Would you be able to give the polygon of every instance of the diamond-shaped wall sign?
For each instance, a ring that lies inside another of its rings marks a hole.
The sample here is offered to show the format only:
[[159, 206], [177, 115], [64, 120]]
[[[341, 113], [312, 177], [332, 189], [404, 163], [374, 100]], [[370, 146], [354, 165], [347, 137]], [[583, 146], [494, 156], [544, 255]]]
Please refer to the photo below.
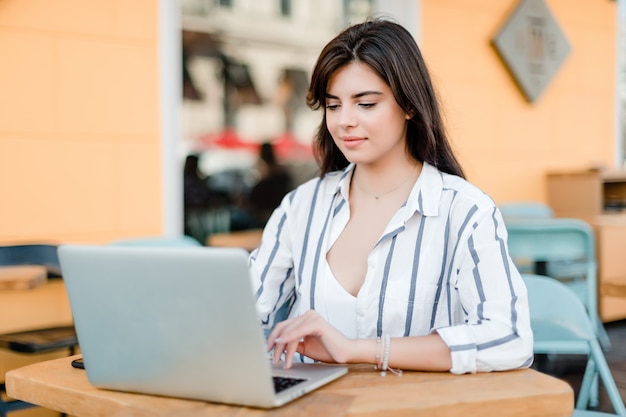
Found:
[[509, 69], [525, 96], [530, 102], [534, 102], [542, 93], [567, 57], [570, 51], [570, 46], [561, 29], [543, 0], [522, 0], [492, 41], [495, 48]]

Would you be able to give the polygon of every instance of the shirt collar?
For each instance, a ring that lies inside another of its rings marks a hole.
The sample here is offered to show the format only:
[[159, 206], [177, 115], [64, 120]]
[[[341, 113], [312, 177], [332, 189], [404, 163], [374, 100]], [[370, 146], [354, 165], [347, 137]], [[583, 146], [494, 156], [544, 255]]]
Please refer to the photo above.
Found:
[[417, 210], [425, 216], [437, 216], [439, 211], [439, 205], [442, 194], [443, 184], [442, 173], [433, 166], [426, 162], [423, 162], [422, 170], [410, 193], [407, 203], [407, 212], [411, 214]]
[[354, 172], [355, 164], [351, 162], [340, 174], [339, 180], [333, 194], [340, 193], [345, 201], [349, 201], [349, 192], [351, 181], [352, 176]]
[[[417, 210], [425, 216], [437, 216], [439, 211], [439, 204], [442, 194], [443, 184], [442, 173], [433, 166], [426, 162], [424, 162], [419, 176], [412, 189], [405, 206], [406, 212], [410, 217]], [[348, 200], [351, 179], [354, 172], [355, 164], [351, 162], [343, 171], [339, 173], [339, 178], [336, 186], [333, 191], [333, 194], [340, 193], [347, 202]]]

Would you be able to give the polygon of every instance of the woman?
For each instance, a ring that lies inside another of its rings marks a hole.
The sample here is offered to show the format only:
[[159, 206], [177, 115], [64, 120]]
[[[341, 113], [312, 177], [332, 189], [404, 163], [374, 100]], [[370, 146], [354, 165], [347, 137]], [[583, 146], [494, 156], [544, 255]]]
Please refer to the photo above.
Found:
[[[394, 22], [375, 19], [345, 29], [323, 49], [314, 69], [307, 98], [308, 105], [314, 109], [324, 108], [322, 120], [315, 139], [322, 174], [288, 194], [267, 223], [260, 247], [250, 256], [259, 314], [266, 328], [274, 327], [266, 342], [276, 364], [282, 356], [288, 368], [294, 360], [310, 359], [333, 363], [370, 363], [383, 371], [390, 369], [441, 371], [468, 373], [527, 367], [532, 363], [532, 338], [525, 285], [508, 254], [504, 220], [491, 198], [465, 180], [463, 172], [453, 154], [445, 132], [433, 86], [420, 52], [410, 33]], [[290, 318], [274, 325], [276, 314], [288, 302]]]

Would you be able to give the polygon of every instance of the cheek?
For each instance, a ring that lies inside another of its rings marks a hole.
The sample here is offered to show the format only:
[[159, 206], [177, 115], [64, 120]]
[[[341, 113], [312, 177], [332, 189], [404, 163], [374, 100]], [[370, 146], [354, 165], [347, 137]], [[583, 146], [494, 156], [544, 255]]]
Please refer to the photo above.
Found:
[[335, 128], [336, 124], [334, 113], [330, 112], [326, 112], [325, 117], [325, 121], [326, 127], [331, 133], [334, 128]]
[[338, 130], [338, 126], [337, 117], [332, 113], [328, 114], [327, 112], [325, 123], [326, 128], [333, 137], [333, 140], [337, 135]]
[[400, 136], [404, 136], [408, 122], [404, 115], [396, 114], [391, 114], [388, 118], [389, 122], [385, 127], [390, 131], [391, 135], [395, 137]]

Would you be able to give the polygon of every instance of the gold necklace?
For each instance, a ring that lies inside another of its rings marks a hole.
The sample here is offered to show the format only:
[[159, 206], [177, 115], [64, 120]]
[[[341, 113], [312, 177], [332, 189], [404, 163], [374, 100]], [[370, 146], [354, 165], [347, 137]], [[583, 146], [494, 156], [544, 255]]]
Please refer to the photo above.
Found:
[[371, 196], [376, 200], [380, 200], [380, 197], [384, 196], [398, 189], [407, 182], [410, 177], [411, 177], [413, 173], [412, 169], [407, 176], [406, 178], [405, 178], [398, 184], [392, 188], [384, 192], [379, 194], [375, 194], [370, 192], [361, 186], [356, 180], [356, 178], [354, 178], [354, 182], [357, 187], [358, 188], [362, 191]]

